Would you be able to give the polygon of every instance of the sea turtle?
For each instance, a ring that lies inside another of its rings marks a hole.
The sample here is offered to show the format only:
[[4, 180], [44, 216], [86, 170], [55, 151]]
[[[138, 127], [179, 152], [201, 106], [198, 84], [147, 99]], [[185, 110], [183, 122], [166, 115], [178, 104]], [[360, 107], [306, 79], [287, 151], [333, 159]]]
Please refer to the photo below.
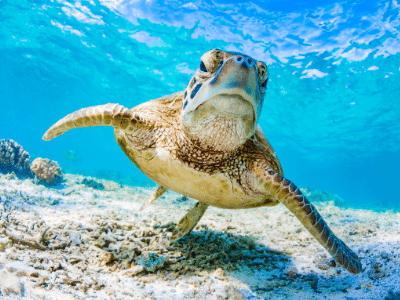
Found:
[[66, 116], [53, 125], [43, 136], [43, 140], [50, 140], [73, 128], [105, 125], [114, 127], [115, 140], [133, 163], [144, 173], [159, 185], [144, 207], [159, 197], [169, 189], [199, 201], [180, 221], [173, 238], [178, 239], [188, 234], [195, 226], [209, 205], [229, 209], [239, 209], [272, 206], [282, 203], [297, 217], [304, 226], [334, 258], [338, 264], [354, 274], [361, 272], [362, 266], [358, 256], [339, 239], [330, 229], [315, 208], [294, 184], [284, 177], [280, 163], [258, 123], [267, 86], [268, 76], [266, 64], [241, 53], [213, 49], [202, 55], [198, 68], [184, 91], [176, 93], [143, 103], [131, 109], [118, 104], [108, 104], [84, 108]]

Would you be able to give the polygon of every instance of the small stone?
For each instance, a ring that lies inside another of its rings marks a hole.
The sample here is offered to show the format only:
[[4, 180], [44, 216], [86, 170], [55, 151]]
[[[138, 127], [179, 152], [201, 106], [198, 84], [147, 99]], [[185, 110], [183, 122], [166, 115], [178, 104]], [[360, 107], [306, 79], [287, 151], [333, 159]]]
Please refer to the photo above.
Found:
[[77, 246], [79, 246], [81, 243], [81, 236], [80, 234], [76, 232], [71, 232], [73, 233], [70, 233], [69, 237], [73, 244]]
[[82, 259], [82, 258], [75, 256], [71, 256], [69, 259], [69, 261], [71, 264], [75, 264], [81, 261]]
[[110, 252], [107, 252], [103, 251], [105, 252], [101, 252], [100, 256], [103, 261], [107, 264], [114, 261], [115, 259], [114, 254]]
[[35, 286], [38, 287], [43, 285], [47, 282], [45, 281], [49, 278], [46, 276], [40, 276], [36, 282]]
[[6, 249], [8, 253], [11, 253], [9, 254], [14, 253], [16, 252], [16, 249], [14, 245], [13, 247], [11, 247], [7, 249]]
[[26, 271], [24, 270], [18, 270], [15, 275], [19, 277], [26, 276], [28, 275]]
[[11, 294], [14, 294], [18, 296], [22, 296], [22, 286], [20, 280], [17, 276], [4, 271], [3, 271], [1, 272], [0, 273], [0, 285], [2, 294], [7, 296]]
[[204, 277], [208, 277], [209, 275], [210, 274], [206, 271], [205, 270], [198, 272], [198, 276]]
[[191, 290], [187, 291], [185, 294], [184, 292], [184, 297], [187, 299], [193, 299], [195, 295], [196, 294], [194, 290]]
[[113, 264], [109, 269], [110, 272], [113, 272], [117, 270], [117, 265], [115, 264]]
[[12, 267], [7, 267], [5, 268], [7, 272], [12, 273], [16, 272], [18, 270]]
[[40, 277], [39, 276], [38, 272], [34, 271], [33, 272], [29, 272], [28, 275], [28, 276], [36, 278]]
[[89, 288], [87, 284], [86, 283], [82, 283], [79, 288], [81, 290], [85, 293], [86, 293]]
[[370, 272], [369, 271], [368, 275], [371, 280], [379, 279], [377, 278], [382, 278], [386, 276], [386, 272], [385, 272], [381, 269], [381, 265], [380, 264], [376, 262], [372, 262], [372, 266]]
[[0, 250], [1, 252], [5, 251], [7, 244], [2, 242], [0, 242]]
[[331, 276], [336, 275], [336, 270], [334, 269], [328, 269], [327, 271], [327, 275]]
[[97, 282], [96, 284], [92, 285], [92, 288], [95, 290], [99, 290], [104, 287], [104, 284]]
[[196, 288], [200, 288], [202, 281], [199, 277], [191, 277], [186, 280], [186, 282]]
[[57, 270], [62, 269], [62, 267], [60, 263], [58, 262], [54, 262], [52, 260], [46, 270], [50, 272], [53, 272]]
[[364, 283], [359, 286], [361, 287], [359, 288], [364, 289], [372, 287], [372, 283], [370, 282], [368, 283]]
[[325, 259], [324, 260], [316, 262], [316, 267], [320, 269], [325, 271], [329, 270], [329, 262], [330, 264], [329, 260]]
[[225, 299], [226, 299], [245, 300], [244, 296], [240, 293], [236, 287], [232, 286], [226, 286], [224, 289], [225, 295], [222, 295], [226, 297]]
[[140, 273], [144, 272], [145, 268], [143, 266], [137, 265], [138, 266], [133, 266], [135, 267], [131, 268], [132, 272], [132, 275], [136, 275]]
[[131, 268], [131, 264], [129, 260], [124, 260], [122, 263], [122, 267], [126, 269], [127, 269]]
[[121, 275], [126, 276], [135, 276], [145, 271], [145, 268], [142, 266], [138, 265], [126, 270], [125, 270], [121, 272]]
[[298, 273], [296, 268], [292, 268], [288, 270], [287, 273], [286, 273], [289, 278], [294, 279], [295, 277]]
[[221, 268], [219, 268], [215, 270], [212, 274], [216, 279], [225, 279], [225, 273], [223, 269]]

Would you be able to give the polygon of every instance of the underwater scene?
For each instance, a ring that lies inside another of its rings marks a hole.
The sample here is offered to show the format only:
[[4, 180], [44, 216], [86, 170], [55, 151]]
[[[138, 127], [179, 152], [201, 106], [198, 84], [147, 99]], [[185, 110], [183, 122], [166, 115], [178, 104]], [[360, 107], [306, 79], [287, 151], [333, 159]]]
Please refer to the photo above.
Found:
[[400, 26], [400, 3], [396, 0], [301, 1], [277, 0], [242, 1], [210, 0], [177, 1], [141, 0], [48, 0], [42, 1], [0, 0], [0, 299], [347, 299], [400, 299]]

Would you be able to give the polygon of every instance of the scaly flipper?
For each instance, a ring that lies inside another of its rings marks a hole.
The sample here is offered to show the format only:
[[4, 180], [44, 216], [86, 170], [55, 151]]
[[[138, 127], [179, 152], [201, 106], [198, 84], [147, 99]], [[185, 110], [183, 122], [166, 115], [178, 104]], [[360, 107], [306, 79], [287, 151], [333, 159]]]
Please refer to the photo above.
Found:
[[266, 192], [288, 208], [300, 221], [305, 227], [318, 241], [334, 258], [338, 264], [354, 274], [360, 273], [362, 270], [362, 265], [357, 255], [341, 240], [332, 232], [316, 209], [294, 184], [277, 173], [271, 170], [270, 170], [265, 173], [263, 182], [264, 188]]
[[181, 238], [190, 233], [199, 221], [208, 207], [208, 205], [201, 202], [198, 202], [178, 223], [178, 227], [174, 233], [171, 239], [176, 240]]
[[107, 126], [112, 126], [129, 132], [134, 130], [136, 125], [141, 121], [140, 116], [122, 105], [109, 103], [104, 105], [95, 106], [81, 109], [64, 117], [47, 130], [43, 137], [44, 140], [50, 140], [64, 133], [70, 129], [75, 128], [98, 126], [106, 125]]
[[150, 197], [146, 202], [140, 209], [140, 211], [141, 211], [151, 204], [152, 202], [164, 194], [168, 189], [163, 186], [159, 186]]

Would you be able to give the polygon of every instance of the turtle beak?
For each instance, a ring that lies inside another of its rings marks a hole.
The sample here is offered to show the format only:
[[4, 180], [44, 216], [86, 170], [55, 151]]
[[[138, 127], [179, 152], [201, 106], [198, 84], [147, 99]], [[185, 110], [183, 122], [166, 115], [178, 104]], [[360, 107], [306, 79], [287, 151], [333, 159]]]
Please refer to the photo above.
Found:
[[[183, 113], [186, 114], [193, 110], [197, 109], [200, 105], [209, 100], [214, 99], [218, 96], [228, 102], [230, 98], [235, 99], [240, 98], [250, 103], [253, 110], [255, 123], [256, 123], [261, 111], [261, 103], [262, 99], [258, 85], [258, 77], [256, 63], [251, 57], [236, 55], [225, 60], [221, 67], [216, 72], [210, 80], [210, 81], [202, 85], [194, 99], [191, 99], [185, 108]], [[235, 113], [235, 107], [221, 101], [221, 112], [228, 107], [231, 114], [241, 114], [242, 107], [238, 106]]]

